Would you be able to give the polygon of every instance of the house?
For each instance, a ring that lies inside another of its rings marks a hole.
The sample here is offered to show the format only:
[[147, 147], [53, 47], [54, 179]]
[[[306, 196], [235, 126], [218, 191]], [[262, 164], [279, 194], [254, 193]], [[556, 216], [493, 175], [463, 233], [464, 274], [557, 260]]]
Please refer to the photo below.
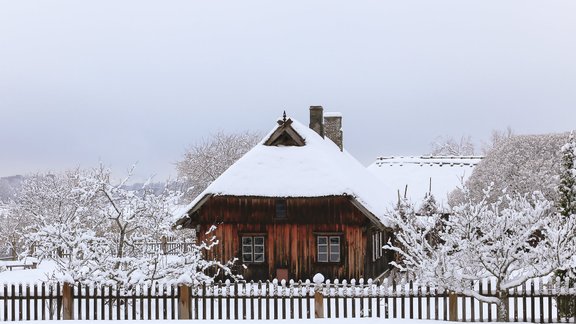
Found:
[[[414, 157], [380, 157], [368, 167], [368, 170], [381, 180], [386, 183], [388, 187], [396, 192], [400, 192], [403, 197], [405, 193], [417, 209], [427, 193], [431, 193], [435, 199], [439, 208], [444, 210], [448, 210], [448, 198], [451, 192], [460, 187], [468, 178], [472, 173], [475, 166], [482, 160], [482, 156], [418, 156]], [[397, 199], [398, 195], [397, 193], [394, 198]]]
[[[385, 203], [387, 195], [393, 194], [342, 148], [341, 114], [324, 114], [321, 106], [311, 106], [310, 111], [310, 128], [284, 116], [263, 140], [221, 175], [187, 207], [187, 217], [182, 226], [197, 229], [199, 240], [209, 239], [214, 234], [220, 243], [206, 257], [225, 261], [237, 258], [243, 267], [237, 267], [246, 280], [283, 279], [309, 279], [319, 272], [330, 278], [348, 279], [377, 277], [388, 269], [391, 255], [380, 248], [391, 235], [383, 216], [392, 206]], [[216, 228], [211, 234], [206, 234], [214, 224]]]

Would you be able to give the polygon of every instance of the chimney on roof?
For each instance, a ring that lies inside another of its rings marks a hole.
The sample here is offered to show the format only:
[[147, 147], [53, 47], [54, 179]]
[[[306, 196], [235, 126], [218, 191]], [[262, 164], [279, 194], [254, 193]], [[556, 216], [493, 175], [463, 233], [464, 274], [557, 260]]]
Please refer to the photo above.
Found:
[[339, 147], [342, 152], [343, 150], [343, 142], [342, 119], [342, 115], [339, 113], [326, 113], [324, 116], [325, 135], [331, 140]]
[[310, 106], [310, 120], [309, 127], [317, 133], [323, 138], [324, 138], [324, 128], [323, 107], [321, 106]]

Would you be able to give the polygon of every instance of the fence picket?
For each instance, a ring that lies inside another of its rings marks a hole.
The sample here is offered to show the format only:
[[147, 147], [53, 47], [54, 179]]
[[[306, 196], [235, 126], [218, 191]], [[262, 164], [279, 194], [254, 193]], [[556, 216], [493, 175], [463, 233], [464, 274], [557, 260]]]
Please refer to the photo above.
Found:
[[[202, 307], [202, 319], [205, 320], [207, 319], [206, 314], [206, 308], [207, 310], [206, 303], [206, 283], [202, 283], [201, 285], [201, 289]], [[237, 289], [237, 284], [235, 284], [235, 292]], [[237, 320], [237, 315], [236, 318]], [[236, 309], [235, 310], [236, 312]]]
[[[488, 304], [488, 322], [492, 322], [492, 305], [490, 304]], [[492, 280], [488, 279], [487, 286], [488, 295], [491, 295], [492, 293], [491, 285], [491, 281]]]
[[[471, 322], [475, 322], [475, 299], [472, 297], [470, 297], [470, 308], [471, 318]], [[470, 288], [473, 290], [475, 290], [475, 283], [476, 282], [472, 281], [470, 283]]]
[[247, 303], [247, 286], [245, 282], [242, 286], [242, 308], [242, 319], [247, 319], [246, 307]]
[[546, 289], [548, 297], [548, 322], [551, 323], [552, 323], [553, 318], [552, 317], [552, 296], [551, 298], [552, 292], [550, 286], [550, 281], [548, 281], [546, 287]]
[[[484, 316], [483, 318], [484, 308], [484, 304], [480, 299], [479, 304], [479, 318], [480, 322], [484, 322]], [[482, 295], [483, 293], [483, 281], [481, 278], [478, 283], [479, 290], [478, 290]], [[489, 303], [488, 306], [490, 307]]]
[[[238, 298], [234, 298], [234, 319], [238, 320]], [[238, 282], [234, 282], [234, 295], [237, 296], [238, 296]]]
[[528, 321], [527, 316], [527, 292], [526, 283], [521, 286], [522, 303], [523, 307], [523, 321], [526, 322]]
[[38, 284], [34, 284], [33, 292], [34, 296], [34, 320], [37, 321], [38, 319]]
[[199, 314], [199, 289], [200, 289], [197, 284], [195, 285], [194, 285], [192, 289], [192, 293], [194, 300], [194, 311], [193, 313], [195, 314], [193, 319], [198, 320], [200, 315]]
[[539, 295], [540, 295], [539, 302], [540, 323], [544, 323], [544, 298], [542, 294], [543, 290], [542, 289], [542, 281], [537, 278], [536, 279], [537, 284]]

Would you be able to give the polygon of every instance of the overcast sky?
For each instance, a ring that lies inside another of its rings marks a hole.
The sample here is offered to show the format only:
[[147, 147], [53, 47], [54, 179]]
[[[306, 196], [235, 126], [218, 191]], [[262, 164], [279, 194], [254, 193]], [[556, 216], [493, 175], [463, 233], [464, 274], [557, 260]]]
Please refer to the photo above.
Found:
[[566, 131], [576, 127], [576, 1], [485, 0], [473, 1], [402, 0], [394, 1], [226, 1], [154, 0], [45, 1], [0, 0], [0, 176], [95, 165], [101, 160], [120, 174], [138, 160], [138, 177], [156, 174], [158, 181], [175, 174], [174, 162], [180, 159], [186, 147], [219, 130], [233, 131], [254, 130], [268, 133], [284, 109], [294, 118], [307, 124], [309, 105], [323, 105], [326, 111], [343, 112], [345, 147], [366, 166], [380, 155], [416, 155], [429, 152], [431, 143], [438, 135], [453, 136], [471, 135], [478, 144], [489, 137], [491, 130], [511, 127], [516, 133], [529, 134]]

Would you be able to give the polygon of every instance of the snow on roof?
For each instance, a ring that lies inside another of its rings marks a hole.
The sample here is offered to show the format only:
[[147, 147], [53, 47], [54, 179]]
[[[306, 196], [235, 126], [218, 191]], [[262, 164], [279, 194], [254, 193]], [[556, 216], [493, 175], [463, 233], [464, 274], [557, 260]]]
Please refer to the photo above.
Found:
[[317, 197], [349, 195], [355, 198], [363, 207], [380, 220], [382, 224], [387, 225], [383, 220], [385, 212], [391, 209], [394, 205], [388, 204], [392, 199], [393, 191], [387, 189], [385, 185], [381, 183], [361, 164], [346, 151], [342, 152], [337, 145], [327, 138], [323, 138], [309, 128], [294, 120], [291, 126], [305, 141], [305, 146], [267, 146], [263, 144], [275, 131], [276, 127], [258, 144], [241, 158], [212, 183], [208, 188], [189, 204], [187, 210], [195, 208], [197, 204], [202, 203], [206, 196], [213, 195], [278, 197]]
[[431, 191], [439, 206], [443, 208], [448, 207], [447, 202], [449, 193], [461, 186], [464, 181], [471, 175], [474, 167], [481, 161], [482, 157], [478, 156], [419, 156], [415, 157], [380, 157], [367, 168], [389, 187], [396, 192], [395, 199], [398, 197], [398, 190], [403, 195], [404, 191], [407, 185], [407, 195], [413, 203], [419, 204], [429, 190], [431, 180]]

